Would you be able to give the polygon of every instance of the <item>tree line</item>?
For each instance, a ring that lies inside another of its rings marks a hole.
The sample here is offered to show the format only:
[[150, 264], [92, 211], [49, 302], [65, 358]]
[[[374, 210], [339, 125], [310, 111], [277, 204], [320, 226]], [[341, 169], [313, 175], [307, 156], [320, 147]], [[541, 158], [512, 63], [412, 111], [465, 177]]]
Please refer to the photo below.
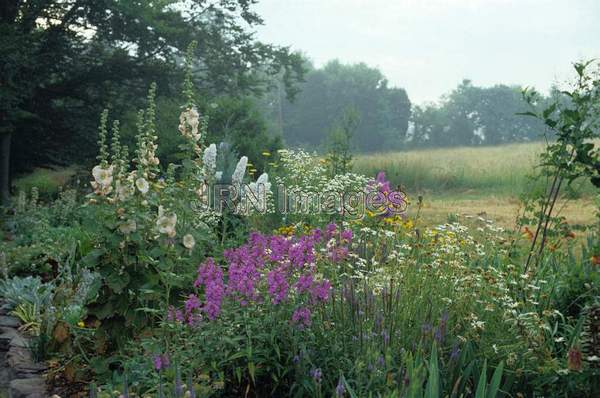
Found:
[[[391, 86], [380, 70], [363, 64], [343, 64], [336, 60], [316, 69], [309, 62], [304, 83], [300, 84], [300, 91], [293, 102], [280, 96], [277, 88], [268, 94], [262, 106], [273, 130], [282, 135], [287, 145], [324, 149], [349, 110], [355, 114], [358, 120], [350, 141], [351, 148], [355, 151], [382, 151], [421, 147], [485, 145], [494, 145], [540, 139], [545, 128], [539, 120], [525, 117], [521, 114], [530, 110], [530, 106], [522, 96], [523, 88], [519, 86], [496, 85], [491, 87], [478, 87], [468, 80], [462, 81], [456, 88], [436, 102], [422, 105], [413, 105], [404, 89]], [[554, 89], [553, 95], [559, 93]]]

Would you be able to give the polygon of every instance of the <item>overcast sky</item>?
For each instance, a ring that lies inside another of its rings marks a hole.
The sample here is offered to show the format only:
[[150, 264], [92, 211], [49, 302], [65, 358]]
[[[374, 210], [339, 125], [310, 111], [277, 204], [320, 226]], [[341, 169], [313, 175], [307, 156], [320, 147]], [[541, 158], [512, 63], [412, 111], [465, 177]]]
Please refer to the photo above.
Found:
[[255, 8], [265, 20], [265, 25], [257, 30], [258, 38], [267, 42], [290, 46], [305, 53], [318, 66], [336, 58], [346, 63], [363, 62], [379, 68], [394, 86], [405, 87], [412, 102], [434, 101], [457, 85], [464, 78], [470, 78], [476, 85], [489, 86], [497, 83], [529, 85], [546, 91], [553, 82], [562, 83], [571, 76], [571, 63], [582, 58], [600, 57], [600, 0], [260, 0]]

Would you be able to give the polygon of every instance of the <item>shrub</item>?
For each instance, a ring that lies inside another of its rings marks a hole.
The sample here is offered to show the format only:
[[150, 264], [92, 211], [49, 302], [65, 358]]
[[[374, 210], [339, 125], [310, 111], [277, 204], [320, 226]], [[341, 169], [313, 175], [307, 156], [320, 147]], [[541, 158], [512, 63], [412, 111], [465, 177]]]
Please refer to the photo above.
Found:
[[29, 174], [15, 179], [14, 184], [17, 192], [30, 192], [35, 187], [38, 191], [40, 198], [48, 200], [48, 199], [55, 198], [63, 187], [67, 187], [71, 183], [72, 179], [77, 173], [77, 166], [72, 166], [67, 168], [47, 169], [38, 168]]

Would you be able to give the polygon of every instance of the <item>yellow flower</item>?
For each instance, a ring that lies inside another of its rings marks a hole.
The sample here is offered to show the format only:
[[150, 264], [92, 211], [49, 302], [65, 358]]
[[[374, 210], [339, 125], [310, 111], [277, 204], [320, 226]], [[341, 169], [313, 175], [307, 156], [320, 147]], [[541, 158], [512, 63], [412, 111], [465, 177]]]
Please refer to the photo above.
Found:
[[85, 323], [83, 321], [79, 321], [77, 324], [78, 327], [83, 328], [85, 327]]
[[276, 230], [276, 233], [280, 235], [284, 235], [288, 236], [293, 235], [295, 231], [295, 227], [293, 225], [289, 225], [289, 226], [280, 227], [280, 228]]
[[266, 157], [272, 156], [270, 155], [272, 154], [268, 151], [264, 151], [263, 153], [262, 151], [262, 155]]

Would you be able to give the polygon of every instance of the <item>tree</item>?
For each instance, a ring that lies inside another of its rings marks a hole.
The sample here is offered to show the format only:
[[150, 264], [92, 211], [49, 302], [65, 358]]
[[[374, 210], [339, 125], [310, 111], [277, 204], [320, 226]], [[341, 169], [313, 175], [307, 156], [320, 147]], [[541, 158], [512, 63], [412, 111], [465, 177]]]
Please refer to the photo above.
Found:
[[342, 116], [335, 124], [332, 128], [328, 137], [327, 148], [327, 158], [331, 179], [337, 175], [346, 173], [350, 171], [352, 167], [352, 160], [351, 141], [357, 127], [358, 127], [360, 120], [358, 112], [353, 108], [347, 108], [344, 112]]
[[[24, 168], [45, 163], [67, 162], [88, 155], [86, 150], [95, 139], [90, 136], [101, 108], [110, 100], [115, 108], [135, 106], [152, 80], [157, 81], [164, 94], [179, 89], [182, 54], [193, 39], [198, 42], [195, 58], [195, 81], [204, 93], [259, 93], [266, 90], [269, 76], [282, 72], [282, 82], [292, 95], [295, 82], [302, 78], [303, 70], [301, 57], [287, 49], [258, 42], [248, 28], [261, 23], [260, 17], [251, 10], [252, 0], [171, 0], [151, 1], [79, 0], [3, 0], [0, 5], [0, 126], [2, 157], [0, 176], [2, 197], [6, 204], [9, 193], [9, 163]], [[19, 154], [10, 161], [10, 154]]]
[[[270, 103], [264, 104], [267, 113], [271, 115], [272, 125], [279, 126], [288, 145], [312, 148], [321, 148], [326, 142], [331, 126], [335, 125], [348, 109], [355, 109], [359, 116], [359, 121], [351, 143], [354, 148], [364, 151], [372, 151], [401, 145], [406, 133], [410, 111], [410, 102], [404, 89], [390, 87], [384, 75], [378, 69], [370, 67], [363, 63], [347, 65], [335, 60], [328, 63], [323, 68], [315, 68], [307, 61], [306, 81], [298, 87], [302, 90], [293, 101], [282, 101], [272, 94]], [[280, 112], [276, 107], [281, 106]]]
[[475, 86], [468, 80], [464, 80], [457, 88], [443, 97], [439, 103], [415, 108], [411, 118], [414, 128], [410, 138], [413, 145], [447, 146], [470, 145], [494, 145], [522, 141], [529, 141], [542, 136], [546, 128], [538, 120], [523, 118], [518, 114], [529, 108], [521, 94], [522, 89], [517, 86], [496, 85], [486, 88]]

